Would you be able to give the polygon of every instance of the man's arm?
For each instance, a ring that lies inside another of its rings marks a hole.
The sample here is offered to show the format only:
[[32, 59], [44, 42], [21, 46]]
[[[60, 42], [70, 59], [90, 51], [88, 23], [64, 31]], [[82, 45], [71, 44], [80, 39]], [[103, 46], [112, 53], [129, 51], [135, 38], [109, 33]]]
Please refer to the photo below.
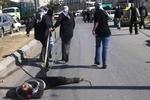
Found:
[[98, 23], [100, 15], [96, 12], [94, 14], [94, 22], [93, 27], [92, 34], [95, 35], [95, 31], [99, 23]]
[[61, 23], [62, 18], [62, 14], [60, 14], [59, 17], [54, 25], [54, 28], [58, 27]]
[[94, 22], [92, 33], [94, 35], [95, 35], [95, 31], [98, 25], [98, 22]]

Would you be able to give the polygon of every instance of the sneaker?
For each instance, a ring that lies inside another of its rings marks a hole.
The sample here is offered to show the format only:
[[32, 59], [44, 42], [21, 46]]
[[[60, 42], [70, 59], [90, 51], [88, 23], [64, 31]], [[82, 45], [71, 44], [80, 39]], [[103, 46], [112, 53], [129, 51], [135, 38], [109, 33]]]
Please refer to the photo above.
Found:
[[102, 69], [106, 69], [107, 67], [107, 65], [104, 65], [100, 68]]

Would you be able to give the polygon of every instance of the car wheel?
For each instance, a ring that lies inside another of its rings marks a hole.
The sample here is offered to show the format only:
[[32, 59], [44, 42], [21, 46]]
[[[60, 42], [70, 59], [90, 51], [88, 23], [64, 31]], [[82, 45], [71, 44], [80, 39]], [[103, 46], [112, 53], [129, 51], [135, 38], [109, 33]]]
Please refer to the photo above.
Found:
[[2, 39], [4, 36], [4, 30], [2, 29], [0, 29], [0, 35]]
[[10, 34], [13, 34], [13, 27], [11, 27], [10, 32]]

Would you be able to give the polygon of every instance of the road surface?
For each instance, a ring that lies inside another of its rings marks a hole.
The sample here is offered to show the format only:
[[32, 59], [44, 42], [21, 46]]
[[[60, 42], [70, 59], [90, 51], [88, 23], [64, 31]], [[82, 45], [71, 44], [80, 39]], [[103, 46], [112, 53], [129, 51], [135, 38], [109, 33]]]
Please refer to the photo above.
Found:
[[[93, 25], [92, 23], [83, 23], [79, 16], [76, 20], [76, 26], [73, 39], [72, 40], [70, 55], [70, 61], [66, 64], [52, 64], [52, 69], [49, 69], [49, 71], [40, 71], [39, 65], [42, 64], [38, 60], [34, 59], [28, 59], [29, 63], [27, 61], [23, 68], [27, 71], [33, 76], [40, 75], [54, 76], [77, 77], [82, 77], [87, 80], [91, 80], [92, 86], [87, 82], [82, 82], [78, 84], [74, 84], [62, 86], [55, 89], [50, 89], [45, 91], [43, 96], [41, 100], [150, 100], [150, 48], [145, 41], [150, 39], [149, 37], [142, 33], [138, 35], [129, 35], [129, 31], [127, 27], [124, 27], [120, 30], [115, 29], [117, 28], [111, 27], [112, 36], [111, 37], [111, 41], [109, 47], [108, 61], [108, 65], [107, 69], [101, 69], [92, 66], [94, 62], [95, 39], [91, 32]], [[0, 83], [0, 94], [1, 100], [7, 100], [4, 98], [8, 89], [19, 85], [27, 79], [30, 78], [23, 70], [19, 70], [13, 74], [5, 79], [3, 83]], [[55, 47], [55, 52], [53, 56], [55, 60], [61, 59], [60, 46], [60, 42], [59, 39]], [[145, 30], [140, 30], [143, 31]]]

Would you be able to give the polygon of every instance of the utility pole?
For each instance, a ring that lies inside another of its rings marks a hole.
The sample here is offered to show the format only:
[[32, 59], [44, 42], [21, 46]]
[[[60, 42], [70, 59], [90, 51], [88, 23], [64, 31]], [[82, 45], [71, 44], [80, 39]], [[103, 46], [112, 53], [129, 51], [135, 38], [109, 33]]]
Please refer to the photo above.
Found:
[[2, 0], [0, 0], [0, 13], [2, 13]]
[[39, 4], [39, 0], [34, 0], [35, 10], [36, 12], [38, 10]]

